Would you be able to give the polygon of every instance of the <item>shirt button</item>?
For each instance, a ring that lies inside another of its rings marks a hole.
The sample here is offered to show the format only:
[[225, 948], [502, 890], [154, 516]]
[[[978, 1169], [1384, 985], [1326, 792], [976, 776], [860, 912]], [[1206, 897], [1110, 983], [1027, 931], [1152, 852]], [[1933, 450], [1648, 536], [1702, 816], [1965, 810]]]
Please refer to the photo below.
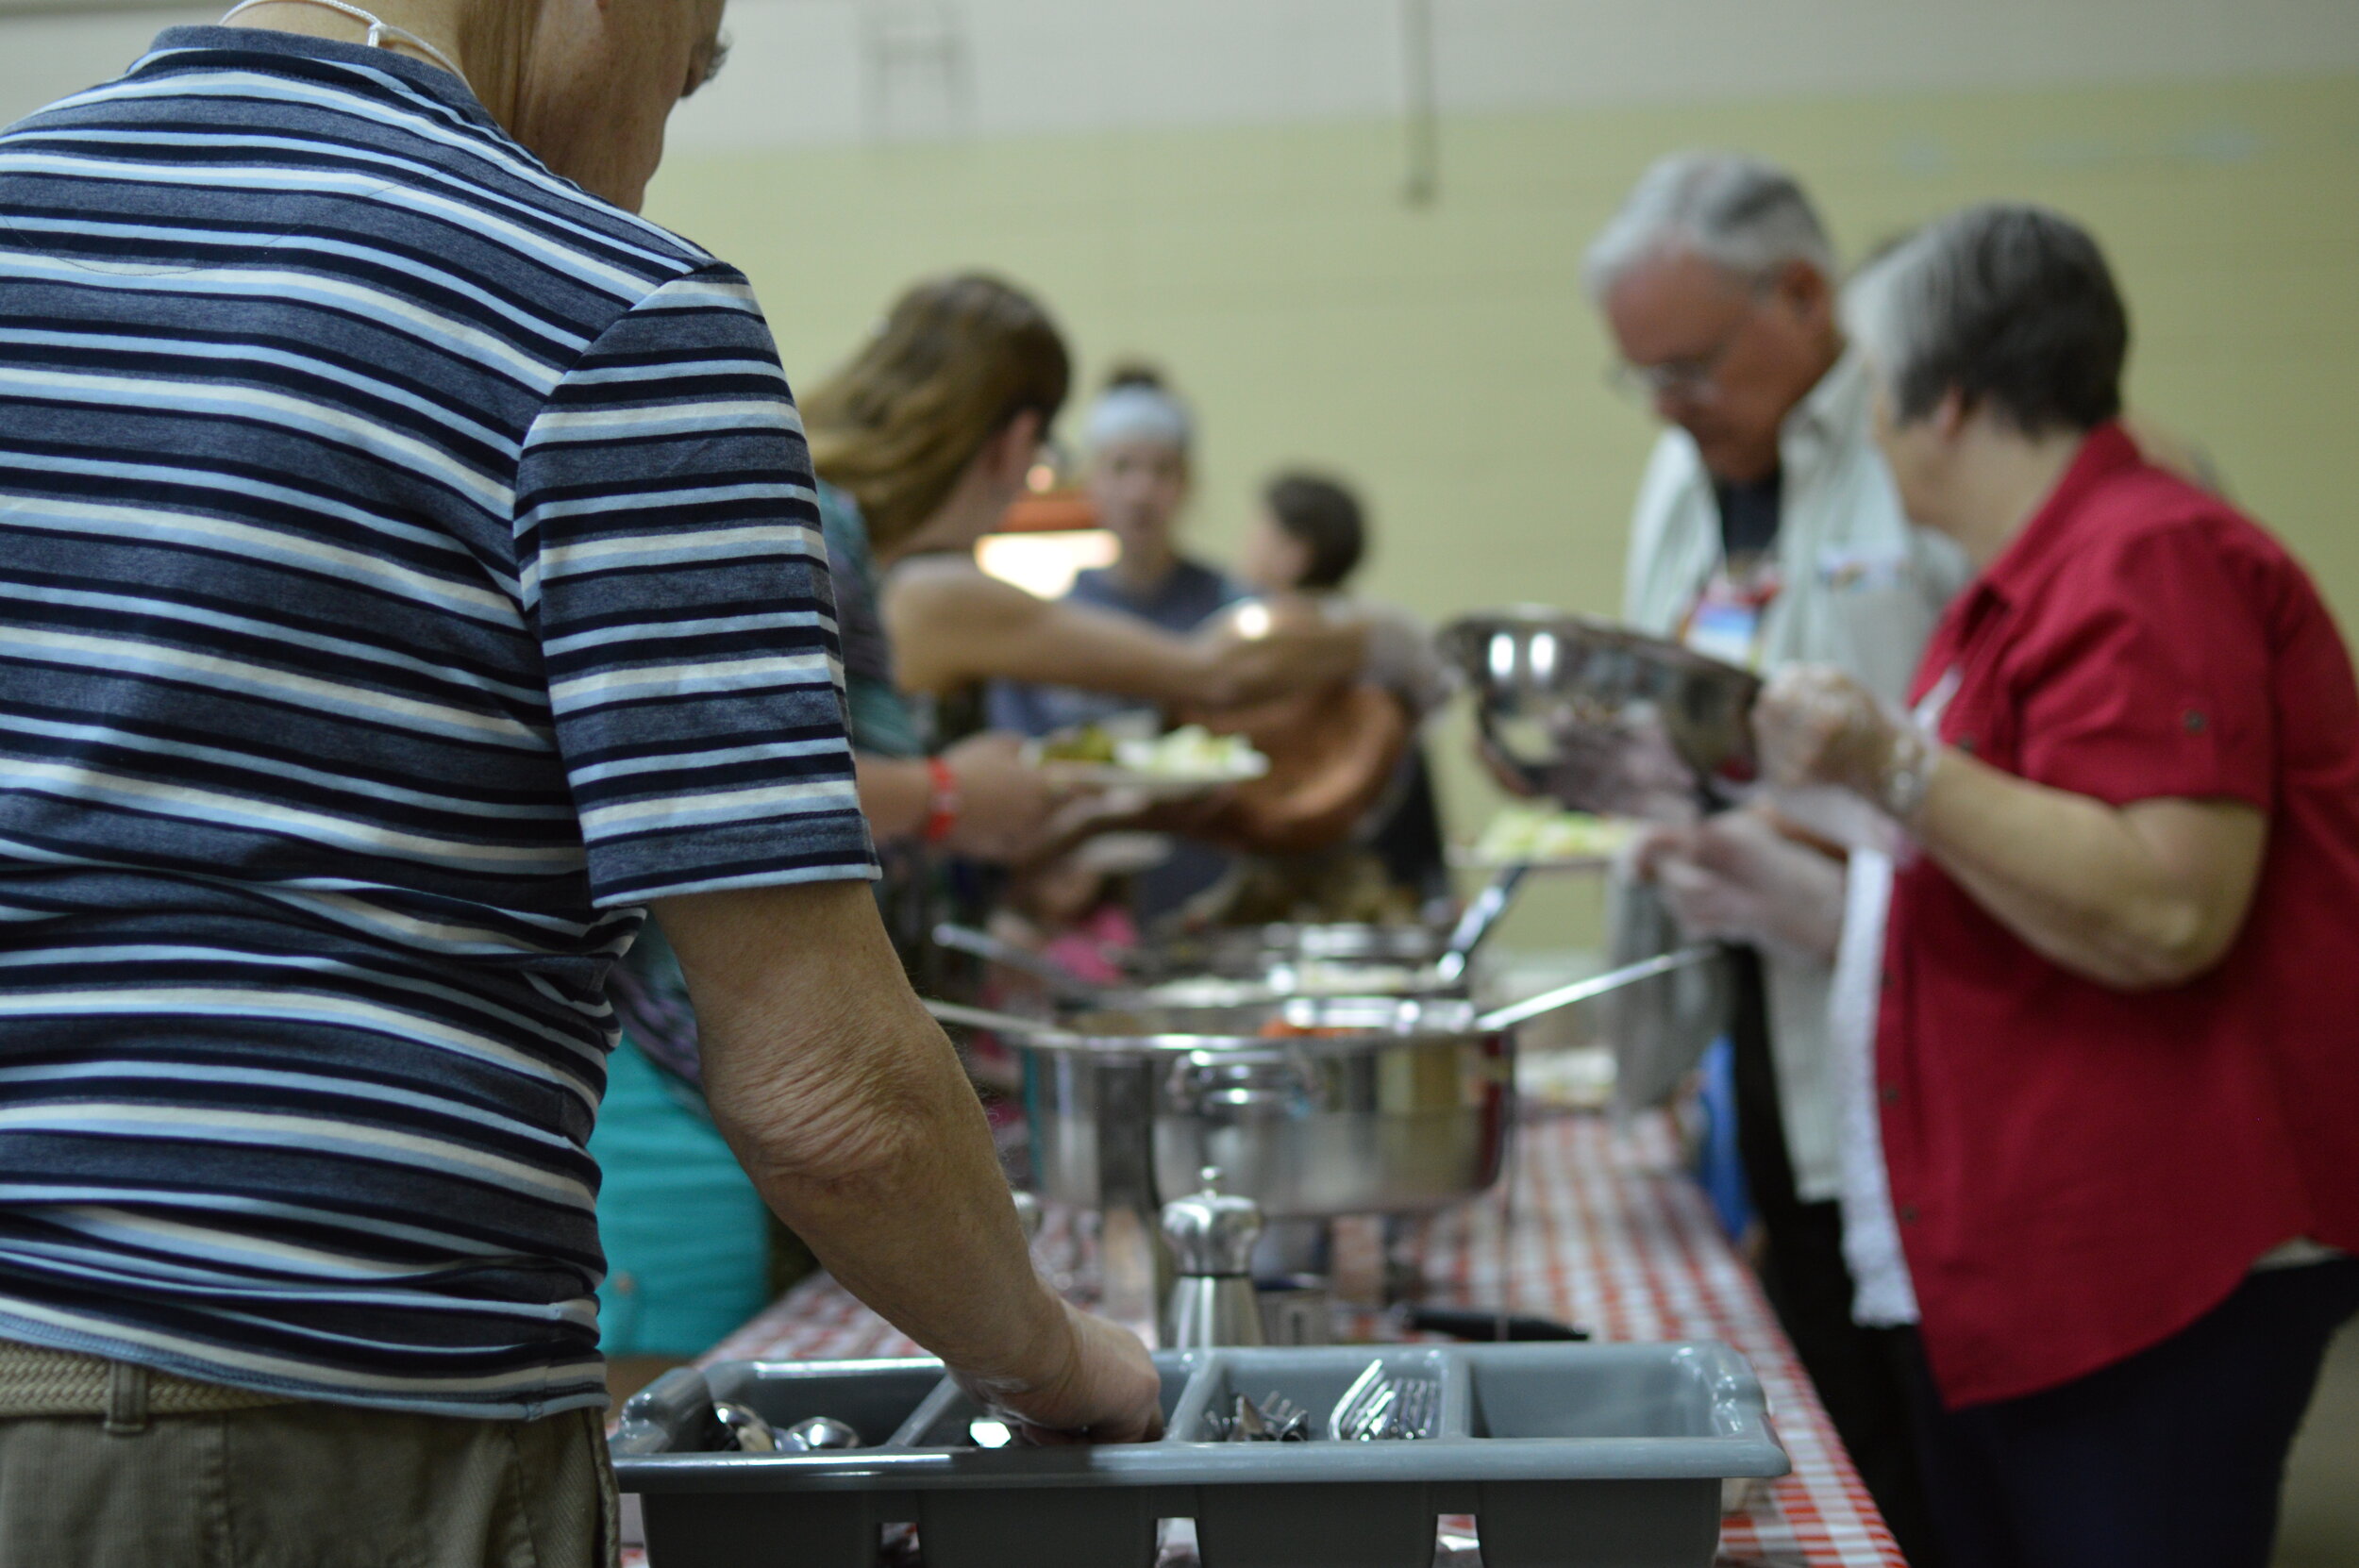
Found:
[[2189, 709], [2183, 715], [2183, 726], [2189, 733], [2200, 733], [2206, 727], [2208, 721], [2205, 714], [2200, 709]]
[[1898, 1211], [1898, 1217], [1902, 1224], [1914, 1224], [1917, 1220], [1918, 1212], [1917, 1207], [1912, 1204], [1900, 1206]]
[[1882, 1103], [1886, 1106], [1896, 1106], [1900, 1100], [1900, 1092], [1897, 1086], [1888, 1085], [1881, 1087], [1880, 1095]]
[[1976, 752], [1978, 743], [1975, 736], [1969, 732], [1957, 737], [1952, 743], [1959, 750], [1970, 756]]

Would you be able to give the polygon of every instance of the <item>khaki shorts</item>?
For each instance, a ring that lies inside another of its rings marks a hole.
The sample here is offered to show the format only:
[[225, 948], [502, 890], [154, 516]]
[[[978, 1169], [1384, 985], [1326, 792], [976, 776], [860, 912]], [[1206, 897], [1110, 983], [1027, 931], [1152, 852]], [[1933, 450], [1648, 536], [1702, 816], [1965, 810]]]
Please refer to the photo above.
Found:
[[617, 1503], [600, 1411], [577, 1410], [534, 1422], [466, 1420], [272, 1399], [92, 1358], [0, 1343], [0, 1568], [611, 1568], [619, 1561]]

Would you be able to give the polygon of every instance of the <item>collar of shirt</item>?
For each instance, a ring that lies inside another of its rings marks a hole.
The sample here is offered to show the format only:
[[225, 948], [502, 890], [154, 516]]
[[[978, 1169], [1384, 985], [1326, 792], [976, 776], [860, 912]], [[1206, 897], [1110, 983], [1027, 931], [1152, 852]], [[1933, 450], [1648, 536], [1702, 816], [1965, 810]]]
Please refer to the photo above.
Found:
[[2116, 421], [2092, 430], [2057, 484], [2018, 534], [1949, 607], [1911, 685], [1910, 701], [1918, 701], [1951, 666], [1959, 651], [2060, 567], [2070, 550], [2074, 518], [2090, 493], [2108, 477], [2142, 460], [2135, 444]]
[[156, 38], [147, 57], [133, 68], [133, 75], [154, 67], [165, 55], [192, 51], [268, 55], [348, 65], [384, 73], [463, 116], [469, 123], [508, 142], [507, 133], [492, 118], [464, 81], [438, 65], [389, 49], [262, 27], [200, 25], [167, 28]]
[[1780, 431], [1781, 465], [1790, 481], [1828, 463], [1849, 444], [1867, 438], [1869, 426], [1866, 406], [1870, 386], [1864, 359], [1857, 349], [1847, 346], [1834, 363], [1788, 413]]
[[2012, 602], [2053, 571], [2061, 556], [2071, 547], [2071, 521], [2089, 493], [2111, 475], [2143, 461], [2135, 443], [2117, 422], [2109, 422], [2091, 432], [2053, 490], [2016, 536], [1983, 574], [1976, 595]]

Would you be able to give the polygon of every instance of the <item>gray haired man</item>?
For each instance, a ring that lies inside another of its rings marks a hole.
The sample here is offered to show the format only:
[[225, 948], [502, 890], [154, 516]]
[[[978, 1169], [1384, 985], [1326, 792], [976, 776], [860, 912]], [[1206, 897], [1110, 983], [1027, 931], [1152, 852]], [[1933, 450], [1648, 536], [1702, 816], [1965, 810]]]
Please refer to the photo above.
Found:
[[[1623, 613], [1631, 624], [1762, 672], [1795, 662], [1833, 664], [1894, 701], [1901, 696], [1938, 614], [1965, 575], [1956, 555], [1910, 525], [1871, 435], [1867, 381], [1837, 325], [1835, 254], [1819, 215], [1791, 175], [1751, 157], [1683, 153], [1652, 165], [1588, 251], [1584, 280], [1621, 354], [1614, 377], [1667, 425], [1645, 472], [1633, 522]], [[1844, 869], [1761, 811], [1739, 811], [1655, 837], [1639, 859], [1652, 881], [1617, 897], [1615, 943], [1631, 954], [1676, 940], [1674, 926], [1739, 942], [1727, 993], [1682, 990], [1627, 1042], [1657, 1059], [1631, 1076], [1664, 1082], [1723, 1030], [1733, 1042], [1740, 1152], [1764, 1238], [1762, 1281], [1867, 1483], [1913, 1561], [1929, 1560], [1901, 1389], [1879, 1337], [1855, 1326], [1842, 1245], [1839, 1098], [1829, 1045], [1829, 985], [1844, 905]]]
[[1160, 1429], [1157, 1375], [1137, 1340], [1068, 1308], [1035, 1275], [972, 1087], [904, 979], [865, 885], [874, 868], [836, 679], [840, 650], [806, 443], [768, 331], [741, 273], [635, 216], [673, 106], [716, 66], [723, 0], [269, 0], [164, 36], [130, 72], [0, 134], [0, 285], [26, 329], [0, 347], [0, 1566], [375, 1563], [596, 1568], [618, 1558], [594, 1293], [602, 1272], [588, 1143], [614, 1030], [602, 982], [651, 913], [679, 958], [699, 1016], [709, 1104], [763, 1195], [845, 1284], [1037, 1434], [1120, 1442]]

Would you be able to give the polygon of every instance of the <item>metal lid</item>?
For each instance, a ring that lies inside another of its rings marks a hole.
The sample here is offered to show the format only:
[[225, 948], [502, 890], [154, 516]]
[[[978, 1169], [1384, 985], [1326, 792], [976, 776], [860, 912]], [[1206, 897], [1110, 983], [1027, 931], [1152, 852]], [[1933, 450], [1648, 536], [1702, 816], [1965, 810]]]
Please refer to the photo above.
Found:
[[1182, 1276], [1249, 1276], [1254, 1247], [1263, 1227], [1262, 1213], [1253, 1200], [1218, 1192], [1218, 1169], [1207, 1166], [1201, 1173], [1203, 1187], [1199, 1193], [1169, 1201], [1161, 1209], [1160, 1225], [1174, 1252], [1177, 1271]]

